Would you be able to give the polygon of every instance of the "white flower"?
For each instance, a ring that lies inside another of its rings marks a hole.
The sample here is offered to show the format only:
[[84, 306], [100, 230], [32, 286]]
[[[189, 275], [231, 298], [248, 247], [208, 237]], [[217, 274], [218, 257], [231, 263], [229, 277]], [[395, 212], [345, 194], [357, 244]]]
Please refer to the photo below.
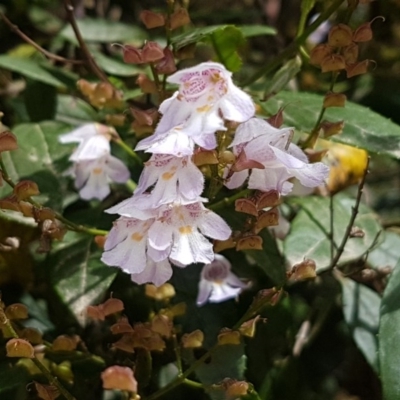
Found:
[[79, 191], [80, 197], [86, 200], [95, 199], [103, 200], [110, 192], [109, 182], [125, 183], [130, 177], [130, 173], [126, 166], [118, 159], [108, 154], [107, 154], [99, 158], [91, 160], [80, 161], [75, 163], [72, 169], [72, 173], [75, 177], [75, 186]]
[[151, 188], [151, 195], [149, 196], [147, 206], [150, 208], [156, 208], [161, 205], [174, 202], [181, 198], [187, 203], [195, 201], [199, 198], [204, 186], [204, 176], [196, 166], [192, 162], [190, 157], [179, 158], [174, 156], [168, 155], [154, 154], [146, 164], [141, 176], [137, 187], [134, 193], [137, 195], [143, 194]]
[[299, 147], [290, 142], [292, 133], [290, 128], [278, 129], [274, 128], [264, 120], [254, 118], [239, 126], [234, 140], [231, 145], [238, 158], [235, 165], [235, 173], [226, 181], [226, 186], [231, 189], [242, 185], [249, 175], [248, 169], [251, 169], [248, 185], [249, 189], [256, 189], [266, 192], [272, 190], [277, 190], [283, 195], [287, 195], [292, 189], [293, 185], [288, 179], [297, 178], [305, 187], [316, 187], [322, 184], [327, 177], [330, 169], [322, 163], [309, 164], [307, 157]]
[[239, 122], [244, 122], [253, 116], [255, 112], [254, 104], [249, 96], [233, 84], [230, 73], [220, 63], [208, 62], [190, 68], [179, 71], [167, 78], [170, 83], [176, 83], [180, 85], [179, 90], [170, 98], [164, 101], [160, 106], [159, 110], [162, 116], [154, 134], [139, 143], [135, 150], [145, 150], [152, 153], [171, 154], [178, 156], [191, 155], [195, 144], [208, 150], [214, 149], [217, 145], [214, 135], [216, 131], [225, 130], [224, 119]]
[[75, 162], [86, 160], [91, 160], [96, 159], [110, 153], [110, 141], [113, 128], [96, 123], [88, 123], [66, 134], [60, 135], [59, 142], [64, 144], [69, 143], [79, 143], [77, 148], [70, 157], [69, 160]]
[[197, 300], [197, 305], [201, 306], [207, 302], [207, 301], [215, 303], [221, 302], [232, 298], [236, 298], [248, 285], [240, 280], [238, 277], [231, 272], [231, 265], [227, 259], [222, 255], [216, 254], [214, 260], [210, 263], [204, 266], [201, 275]]

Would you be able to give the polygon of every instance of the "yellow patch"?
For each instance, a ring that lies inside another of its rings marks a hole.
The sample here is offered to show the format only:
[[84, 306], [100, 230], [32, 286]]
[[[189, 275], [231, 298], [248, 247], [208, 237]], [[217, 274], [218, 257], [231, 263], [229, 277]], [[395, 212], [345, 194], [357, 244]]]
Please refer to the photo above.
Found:
[[140, 233], [136, 232], [131, 235], [131, 239], [134, 241], [138, 241], [138, 242], [142, 240], [143, 238], [143, 237]]
[[188, 225], [186, 226], [184, 226], [179, 228], [179, 232], [182, 234], [191, 234], [192, 232], [192, 227]]
[[218, 73], [213, 73], [210, 77], [211, 82], [215, 84], [216, 83], [217, 83], [222, 79], [220, 74]]
[[92, 170], [93, 174], [97, 175], [101, 174], [103, 170], [101, 169], [103, 168], [96, 168]]
[[175, 175], [175, 171], [169, 171], [171, 172], [166, 172], [162, 174], [162, 179], [165, 180], [169, 180]]
[[205, 105], [201, 107], [196, 108], [196, 111], [201, 112], [206, 112], [210, 110], [211, 108], [211, 106], [206, 104], [207, 105]]

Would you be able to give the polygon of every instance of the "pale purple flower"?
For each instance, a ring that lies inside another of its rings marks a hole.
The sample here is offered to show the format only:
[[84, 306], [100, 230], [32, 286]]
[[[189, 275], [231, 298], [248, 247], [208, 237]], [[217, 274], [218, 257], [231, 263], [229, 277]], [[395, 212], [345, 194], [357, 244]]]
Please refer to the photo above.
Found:
[[110, 143], [111, 135], [114, 131], [114, 129], [105, 125], [94, 123], [88, 123], [68, 133], [59, 136], [59, 142], [64, 144], [69, 143], [79, 143], [78, 146], [68, 160], [75, 162], [86, 160], [93, 160], [110, 153]]
[[210, 263], [204, 266], [201, 274], [201, 278], [199, 284], [197, 300], [197, 305], [201, 306], [207, 302], [218, 303], [232, 298], [236, 298], [248, 285], [231, 272], [231, 265], [227, 259], [222, 255], [216, 254], [214, 260]]
[[[177, 72], [168, 78], [168, 82], [179, 84], [179, 90], [173, 96], [162, 103], [159, 109], [162, 117], [153, 135], [139, 142], [135, 150], [145, 150], [152, 153], [171, 154], [178, 156], [191, 155], [195, 144], [208, 150], [214, 149], [217, 145], [214, 135], [216, 131], [226, 130], [224, 120], [243, 122], [254, 116], [255, 108], [253, 102], [249, 96], [233, 84], [230, 73], [220, 64], [212, 62], [206, 62], [191, 68], [185, 69]], [[181, 136], [186, 134], [187, 138]]]
[[128, 181], [130, 177], [130, 173], [126, 166], [118, 159], [108, 154], [96, 159], [80, 161], [74, 164], [71, 170], [72, 175], [75, 177], [75, 186], [79, 191], [80, 197], [85, 200], [96, 199], [103, 200], [110, 192], [110, 182], [124, 183]]
[[254, 118], [239, 126], [234, 140], [231, 145], [238, 158], [236, 164], [237, 171], [226, 181], [226, 186], [232, 189], [241, 186], [249, 175], [248, 187], [266, 192], [272, 190], [277, 190], [283, 195], [287, 195], [292, 189], [293, 185], [288, 179], [297, 178], [305, 187], [316, 187], [322, 184], [327, 177], [330, 169], [321, 162], [310, 164], [306, 156], [300, 148], [290, 142], [292, 134], [290, 128], [278, 129], [274, 128], [264, 120]]
[[170, 155], [154, 154], [146, 164], [139, 181], [138, 185], [135, 191], [135, 195], [139, 195], [149, 191], [151, 187], [151, 194], [148, 198], [147, 206], [150, 208], [156, 208], [161, 205], [174, 202], [181, 198], [187, 203], [195, 201], [199, 198], [204, 186], [204, 176], [200, 171], [193, 163], [190, 156], [181, 158]]

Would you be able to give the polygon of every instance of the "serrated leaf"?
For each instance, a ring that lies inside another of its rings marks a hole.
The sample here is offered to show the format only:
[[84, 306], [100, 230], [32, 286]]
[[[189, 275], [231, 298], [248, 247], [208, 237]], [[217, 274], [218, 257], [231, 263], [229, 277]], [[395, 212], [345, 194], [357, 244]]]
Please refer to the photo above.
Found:
[[[327, 236], [330, 231], [330, 222], [329, 199], [315, 196], [293, 199], [293, 203], [299, 205], [301, 209], [292, 222], [290, 231], [284, 241], [284, 253], [288, 261], [292, 265], [297, 264], [306, 258], [314, 260], [318, 271], [326, 268], [330, 265], [331, 259], [331, 246], [330, 241]], [[358, 259], [368, 251], [374, 243], [381, 228], [374, 213], [367, 207], [361, 204], [358, 215], [355, 222], [355, 226], [363, 230], [365, 234], [363, 238], [349, 238], [339, 263], [343, 263], [353, 261]], [[355, 200], [342, 196], [336, 196], [333, 201], [334, 217], [334, 238], [336, 245], [340, 244], [344, 235], [351, 216], [351, 212]]]
[[[345, 124], [343, 133], [332, 137], [332, 140], [357, 147], [362, 148], [374, 153], [383, 154], [400, 159], [400, 126], [366, 107], [347, 101], [345, 108], [336, 108], [334, 107], [327, 109], [324, 119], [334, 122], [344, 120]], [[270, 99], [266, 103], [260, 102], [262, 108], [272, 115], [276, 113], [280, 107], [285, 106], [284, 119], [285, 125], [292, 126], [299, 130], [306, 132], [310, 132], [317, 120], [323, 101], [324, 96], [303, 92], [282, 92]]]
[[53, 75], [47, 70], [38, 62], [32, 59], [26, 59], [8, 55], [0, 55], [0, 68], [8, 69], [21, 75], [28, 78], [59, 88], [65, 87], [64, 83]]
[[[125, 23], [98, 18], [94, 19], [90, 18], [85, 18], [77, 21], [78, 27], [84, 40], [88, 42], [112, 43], [115, 42], [130, 42], [134, 41], [141, 42], [147, 37], [146, 33], [140, 28], [131, 24], [125, 24]], [[71, 26], [67, 25], [60, 33], [60, 37], [75, 44], [77, 43], [75, 35]]]
[[81, 325], [85, 324], [87, 318], [86, 313], [86, 308], [101, 298], [110, 286], [116, 275], [117, 269], [106, 266], [100, 260], [101, 252], [97, 251], [91, 252], [91, 240], [85, 238], [80, 240], [73, 236], [73, 240], [62, 247], [52, 254], [47, 262], [52, 268], [52, 280], [54, 287], [60, 298]]
[[397, 400], [400, 396], [400, 382], [399, 378], [400, 364], [400, 348], [398, 344], [400, 339], [400, 260], [396, 266], [390, 278], [387, 286], [383, 295], [380, 313], [379, 344], [379, 351], [380, 375], [383, 387], [384, 400]]
[[[16, 182], [22, 179], [30, 179], [38, 184], [41, 195], [37, 197], [40, 202], [57, 210], [61, 209], [65, 188], [67, 178], [61, 176], [68, 164], [67, 158], [71, 151], [70, 146], [62, 145], [58, 143], [58, 138], [59, 134], [66, 132], [71, 128], [63, 123], [47, 121], [35, 124], [31, 123], [18, 125], [12, 130], [17, 137], [19, 148], [11, 152], [7, 152], [3, 154], [3, 160], [10, 176]], [[0, 189], [0, 197], [6, 196], [10, 193], [10, 189], [4, 184]]]
[[73, 96], [67, 95], [59, 95], [57, 103], [56, 120], [62, 122], [73, 125], [81, 125], [90, 122], [95, 122], [100, 120], [99, 116], [95, 109], [89, 104], [83, 100], [79, 98]]
[[346, 322], [357, 345], [369, 363], [377, 373], [379, 373], [378, 352], [378, 343], [379, 315], [379, 311], [381, 304], [381, 299], [379, 295], [369, 288], [350, 279], [343, 277], [339, 279], [342, 286], [342, 295], [343, 311]]

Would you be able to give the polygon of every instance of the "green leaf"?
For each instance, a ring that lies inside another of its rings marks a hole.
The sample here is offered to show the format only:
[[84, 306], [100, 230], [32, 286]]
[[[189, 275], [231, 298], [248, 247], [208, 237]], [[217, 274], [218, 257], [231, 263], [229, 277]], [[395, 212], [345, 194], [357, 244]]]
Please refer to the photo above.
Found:
[[84, 124], [90, 122], [94, 122], [99, 121], [100, 117], [93, 107], [82, 99], [73, 96], [67, 95], [59, 95], [57, 103], [56, 120], [62, 122], [73, 125], [79, 125]]
[[236, 26], [242, 33], [245, 38], [263, 35], [276, 35], [277, 32], [276, 29], [269, 26], [263, 25], [240, 25]]
[[269, 96], [279, 92], [286, 87], [289, 82], [297, 75], [301, 68], [302, 62], [300, 57], [296, 56], [295, 58], [288, 61], [280, 68], [268, 82], [264, 91], [264, 97], [266, 98]]
[[381, 304], [381, 298], [376, 292], [365, 286], [357, 283], [350, 279], [342, 277], [340, 280], [342, 287], [342, 295], [343, 311], [346, 322], [356, 343], [368, 362], [374, 369], [379, 374], [378, 349], [379, 311]]
[[100, 300], [111, 284], [117, 273], [117, 269], [104, 265], [100, 260], [101, 252], [98, 250], [91, 253], [91, 239], [83, 238], [70, 234], [49, 258], [46, 264], [52, 267], [52, 276], [51, 280], [58, 295], [62, 301], [68, 308], [80, 324], [84, 325], [86, 321], [86, 308], [95, 302]]
[[5, 400], [10, 399], [21, 399], [26, 398], [26, 386], [31, 379], [28, 372], [25, 368], [19, 367], [11, 367], [9, 361], [0, 363], [0, 392], [1, 398]]
[[35, 28], [43, 32], [51, 35], [57, 32], [62, 28], [63, 24], [62, 20], [53, 13], [51, 13], [44, 9], [37, 6], [33, 5], [28, 8], [27, 13], [28, 11], [28, 16]]
[[398, 400], [400, 396], [400, 382], [399, 378], [400, 362], [400, 349], [399, 345], [400, 335], [400, 259], [390, 278], [387, 286], [383, 295], [380, 313], [379, 346], [379, 359], [381, 375], [380, 375], [383, 386], [384, 400]]
[[244, 37], [240, 29], [232, 25], [217, 25], [197, 28], [176, 36], [172, 38], [172, 42], [178, 50], [179, 49], [193, 43], [204, 42], [212, 45], [216, 55], [216, 60], [224, 64], [226, 68], [234, 72], [239, 70], [242, 63], [238, 54], [237, 55], [237, 50], [244, 42]]
[[144, 71], [141, 69], [135, 65], [125, 63], [121, 60], [120, 60], [103, 55], [101, 52], [91, 51], [98, 65], [106, 72], [112, 75], [121, 76], [126, 77], [136, 75]]
[[[326, 120], [334, 122], [344, 120], [345, 126], [342, 134], [332, 137], [332, 140], [357, 147], [362, 148], [375, 153], [388, 155], [400, 159], [400, 126], [392, 122], [388, 119], [365, 107], [348, 101], [345, 108], [328, 108], [325, 115]], [[261, 107], [271, 115], [275, 114], [280, 107], [286, 106], [284, 116], [285, 125], [292, 126], [301, 131], [310, 132], [317, 120], [323, 101], [324, 97], [320, 95], [302, 92], [282, 92], [270, 99], [265, 103], [260, 103]]]
[[[77, 21], [78, 27], [84, 40], [88, 42], [112, 43], [115, 42], [133, 42], [133, 41], [141, 43], [147, 36], [145, 32], [138, 27], [131, 24], [125, 24], [125, 23], [98, 18], [94, 19], [90, 18], [85, 18]], [[60, 33], [60, 36], [64, 39], [75, 44], [77, 43], [76, 37], [71, 26], [67, 25]]]
[[25, 104], [29, 117], [32, 122], [39, 122], [45, 120], [49, 120], [53, 119], [55, 114], [57, 103], [57, 91], [55, 87], [43, 83], [38, 81], [32, 81], [27, 83], [28, 84], [24, 93]]
[[390, 267], [394, 268], [400, 258], [400, 235], [394, 232], [386, 231], [383, 236], [383, 241], [373, 250], [369, 253], [368, 258], [368, 264], [374, 268]]
[[[300, 205], [301, 209], [292, 222], [290, 231], [284, 241], [284, 253], [289, 263], [293, 265], [300, 262], [305, 258], [311, 259], [316, 262], [317, 270], [322, 270], [328, 267], [331, 261], [331, 246], [330, 241], [327, 236], [330, 231], [330, 222], [329, 199], [315, 196], [291, 199], [292, 204]], [[365, 254], [374, 243], [381, 228], [377, 221], [375, 214], [367, 207], [361, 204], [358, 215], [355, 222], [355, 226], [361, 228], [365, 234], [363, 238], [349, 238], [346, 245], [339, 264], [341, 264], [356, 260]], [[335, 242], [338, 247], [341, 242], [350, 219], [355, 200], [339, 195], [334, 198], [333, 204], [334, 214], [334, 238]]]
[[41, 65], [38, 62], [31, 59], [26, 59], [13, 56], [5, 55], [0, 55], [0, 67], [20, 74], [21, 75], [46, 84], [60, 88], [65, 87], [64, 83], [58, 79]]
[[[17, 125], [12, 131], [17, 136], [19, 148], [11, 152], [7, 152], [3, 154], [3, 160], [12, 179], [16, 182], [22, 179], [28, 179], [34, 181], [38, 184], [41, 195], [37, 197], [38, 201], [51, 207], [57, 210], [61, 210], [64, 195], [66, 191], [66, 184], [67, 178], [62, 176], [68, 165], [67, 157], [71, 152], [71, 147], [59, 144], [58, 139], [59, 134], [64, 133], [70, 130], [69, 126], [62, 123], [49, 121], [36, 124], [32, 123]], [[4, 184], [0, 189], [0, 197], [10, 194], [10, 189]]]

